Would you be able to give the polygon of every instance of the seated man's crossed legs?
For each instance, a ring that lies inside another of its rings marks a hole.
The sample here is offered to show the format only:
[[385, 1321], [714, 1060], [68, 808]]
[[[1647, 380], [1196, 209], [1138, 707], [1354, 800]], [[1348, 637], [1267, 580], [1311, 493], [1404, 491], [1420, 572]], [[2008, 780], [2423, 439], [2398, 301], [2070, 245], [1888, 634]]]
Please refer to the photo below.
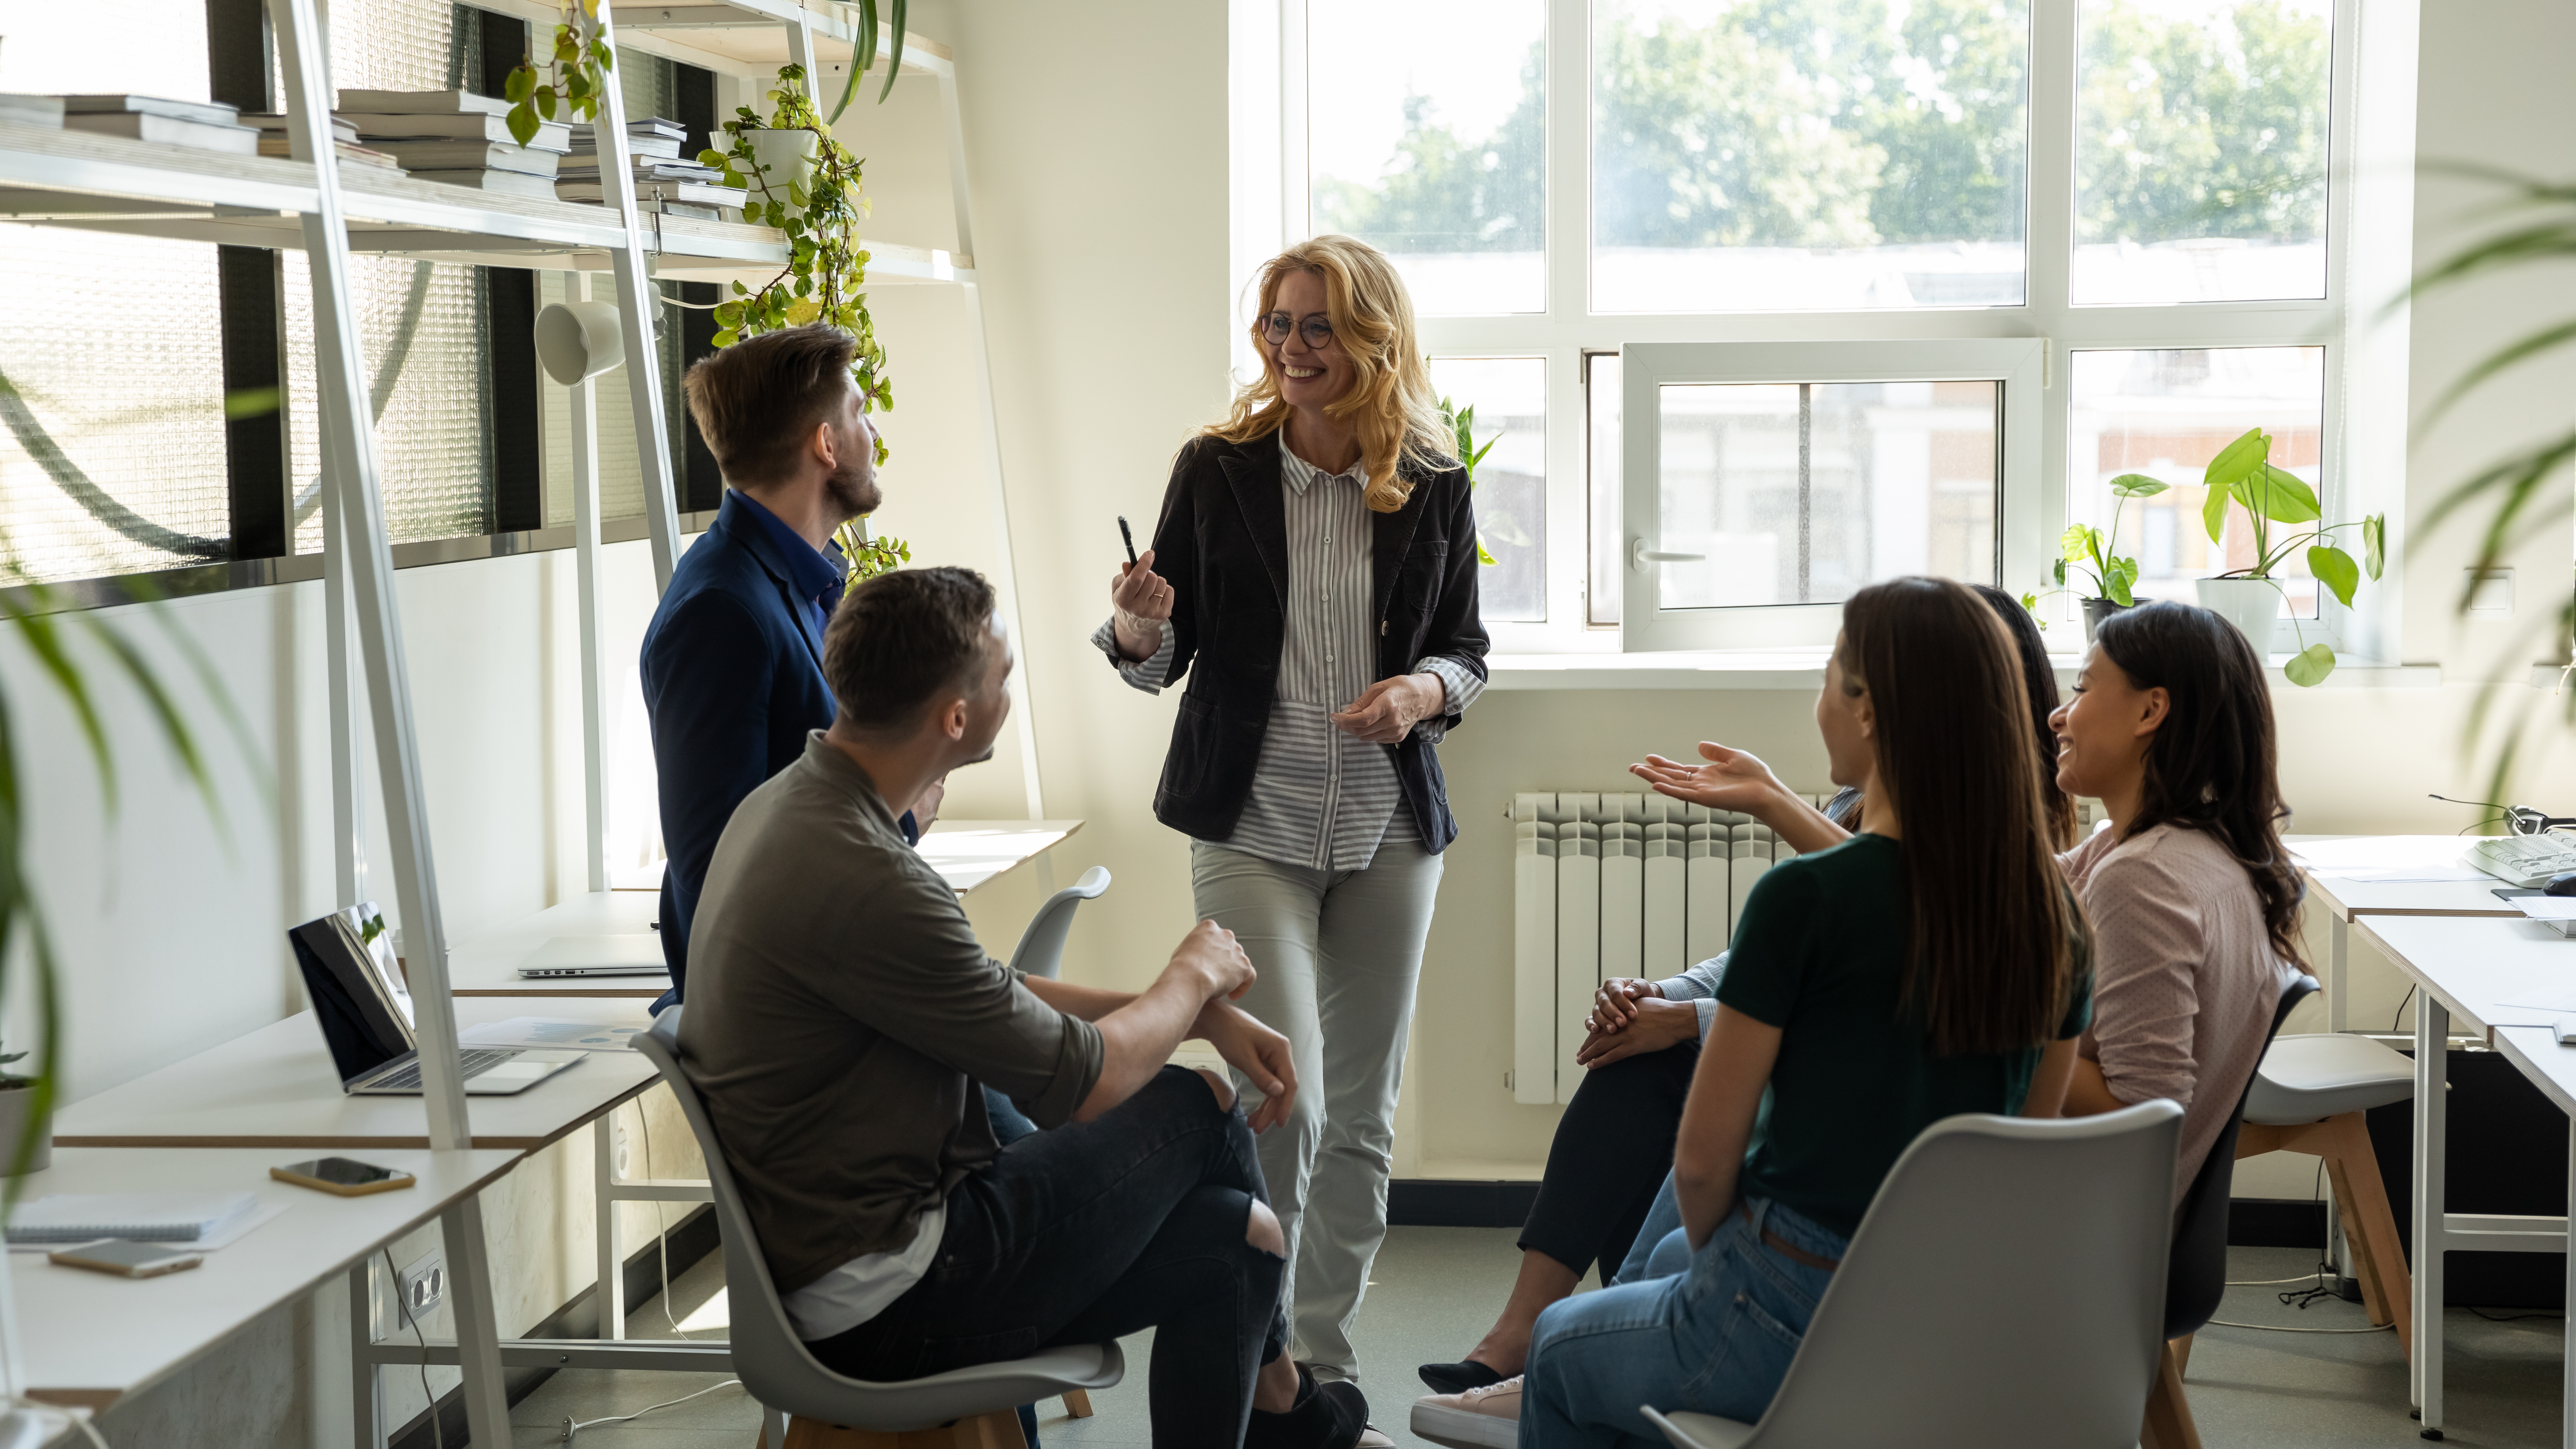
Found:
[[889, 1382], [1023, 1356], [1051, 1346], [1102, 1342], [1156, 1327], [1149, 1393], [1156, 1446], [1249, 1445], [1295, 1449], [1347, 1449], [1365, 1424], [1365, 1407], [1350, 1385], [1315, 1385], [1283, 1352], [1287, 1330], [1279, 1310], [1285, 1242], [1266, 1201], [1252, 1134], [1226, 1082], [1212, 1074], [1168, 1066], [1124, 1102], [1091, 1122], [1069, 1124], [1019, 1140], [950, 1190], [942, 1246], [920, 1282], [857, 1329], [808, 1345], [826, 1365], [853, 1377]]

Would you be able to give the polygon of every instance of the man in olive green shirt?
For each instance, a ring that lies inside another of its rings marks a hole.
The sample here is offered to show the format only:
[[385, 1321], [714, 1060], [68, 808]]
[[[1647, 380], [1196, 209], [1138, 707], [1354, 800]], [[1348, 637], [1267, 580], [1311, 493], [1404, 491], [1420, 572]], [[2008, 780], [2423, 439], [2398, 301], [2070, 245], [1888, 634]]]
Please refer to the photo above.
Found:
[[[1157, 1444], [1351, 1449], [1367, 1411], [1354, 1385], [1318, 1385], [1287, 1359], [1278, 1302], [1285, 1242], [1267, 1204], [1251, 1135], [1285, 1115], [1297, 1089], [1286, 1040], [1233, 1006], [1254, 972], [1230, 933], [1204, 921], [1185, 938], [1152, 986], [1134, 995], [1015, 975], [983, 952], [948, 885], [903, 841], [890, 806], [956, 766], [986, 758], [1008, 710], [1009, 649], [980, 576], [946, 567], [884, 574], [848, 592], [826, 635], [825, 672], [839, 707], [834, 725], [737, 808], [713, 854], [691, 937], [692, 977], [679, 1040], [792, 1321], [823, 1363], [860, 1379], [902, 1380], [1159, 1326], [1151, 1395]], [[1223, 1078], [1165, 1066], [1183, 1039], [1206, 1039], [1268, 1097], [1248, 1122]], [[976, 1081], [1005, 1093], [1046, 1131], [997, 1147]]]

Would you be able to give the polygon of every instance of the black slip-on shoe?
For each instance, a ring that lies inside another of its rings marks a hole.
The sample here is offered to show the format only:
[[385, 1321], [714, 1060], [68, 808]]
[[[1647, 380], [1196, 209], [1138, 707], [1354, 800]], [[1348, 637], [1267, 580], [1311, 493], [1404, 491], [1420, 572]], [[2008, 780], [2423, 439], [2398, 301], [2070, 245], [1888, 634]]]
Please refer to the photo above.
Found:
[[1479, 1361], [1466, 1360], [1454, 1363], [1420, 1365], [1417, 1370], [1419, 1378], [1437, 1394], [1460, 1394], [1472, 1389], [1489, 1387], [1510, 1377]]
[[1303, 1364], [1298, 1366], [1299, 1392], [1291, 1408], [1279, 1413], [1251, 1412], [1243, 1449], [1355, 1449], [1368, 1423], [1367, 1403], [1356, 1385], [1345, 1382], [1319, 1384]]

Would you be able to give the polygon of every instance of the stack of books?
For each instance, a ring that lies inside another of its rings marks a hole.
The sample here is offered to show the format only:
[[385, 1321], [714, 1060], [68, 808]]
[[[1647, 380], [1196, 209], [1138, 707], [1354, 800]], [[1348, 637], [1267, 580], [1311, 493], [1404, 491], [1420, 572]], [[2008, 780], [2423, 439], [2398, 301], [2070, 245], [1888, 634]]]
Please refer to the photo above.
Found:
[[[360, 145], [357, 129], [349, 121], [333, 117], [332, 127], [336, 152], [343, 161], [400, 171], [399, 162], [390, 154]], [[281, 113], [243, 113], [240, 121], [259, 130], [258, 155], [283, 158], [291, 156], [287, 117]]]
[[[707, 220], [738, 219], [743, 192], [720, 182], [721, 171], [680, 155], [687, 129], [678, 122], [656, 116], [627, 124], [629, 158], [640, 210]], [[606, 196], [593, 127], [577, 124], [571, 129], [571, 149], [558, 173], [556, 194], [567, 201], [605, 204]]]
[[236, 106], [116, 93], [116, 95], [62, 95], [63, 127], [189, 148], [248, 155], [256, 153], [259, 131], [238, 123]]
[[65, 112], [62, 99], [58, 96], [9, 93], [0, 93], [0, 123], [55, 129], [61, 128]]
[[341, 90], [335, 119], [349, 123], [365, 147], [387, 154], [415, 177], [507, 195], [552, 198], [558, 163], [568, 148], [568, 126], [544, 122], [524, 147], [513, 138], [506, 123], [510, 102], [459, 89], [438, 91]]

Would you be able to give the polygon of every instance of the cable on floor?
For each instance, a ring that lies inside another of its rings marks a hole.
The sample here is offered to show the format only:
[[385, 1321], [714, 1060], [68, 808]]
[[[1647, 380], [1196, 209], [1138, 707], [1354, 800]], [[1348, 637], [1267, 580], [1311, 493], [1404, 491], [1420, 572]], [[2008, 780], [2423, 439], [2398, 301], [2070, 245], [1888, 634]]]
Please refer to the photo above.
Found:
[[652, 1412], [685, 1403], [726, 1387], [740, 1387], [739, 1379], [729, 1379], [679, 1398], [650, 1406], [630, 1414], [577, 1422], [568, 1417], [564, 1421], [562, 1444], [571, 1445], [578, 1432], [601, 1425], [632, 1421]]
[[2393, 1331], [2394, 1324], [2367, 1326], [2359, 1328], [2314, 1328], [2258, 1324], [2212, 1319], [2210, 1323], [2215, 1326], [2225, 1326], [2264, 1331], [2318, 1334], [2349, 1334], [2372, 1333]]

